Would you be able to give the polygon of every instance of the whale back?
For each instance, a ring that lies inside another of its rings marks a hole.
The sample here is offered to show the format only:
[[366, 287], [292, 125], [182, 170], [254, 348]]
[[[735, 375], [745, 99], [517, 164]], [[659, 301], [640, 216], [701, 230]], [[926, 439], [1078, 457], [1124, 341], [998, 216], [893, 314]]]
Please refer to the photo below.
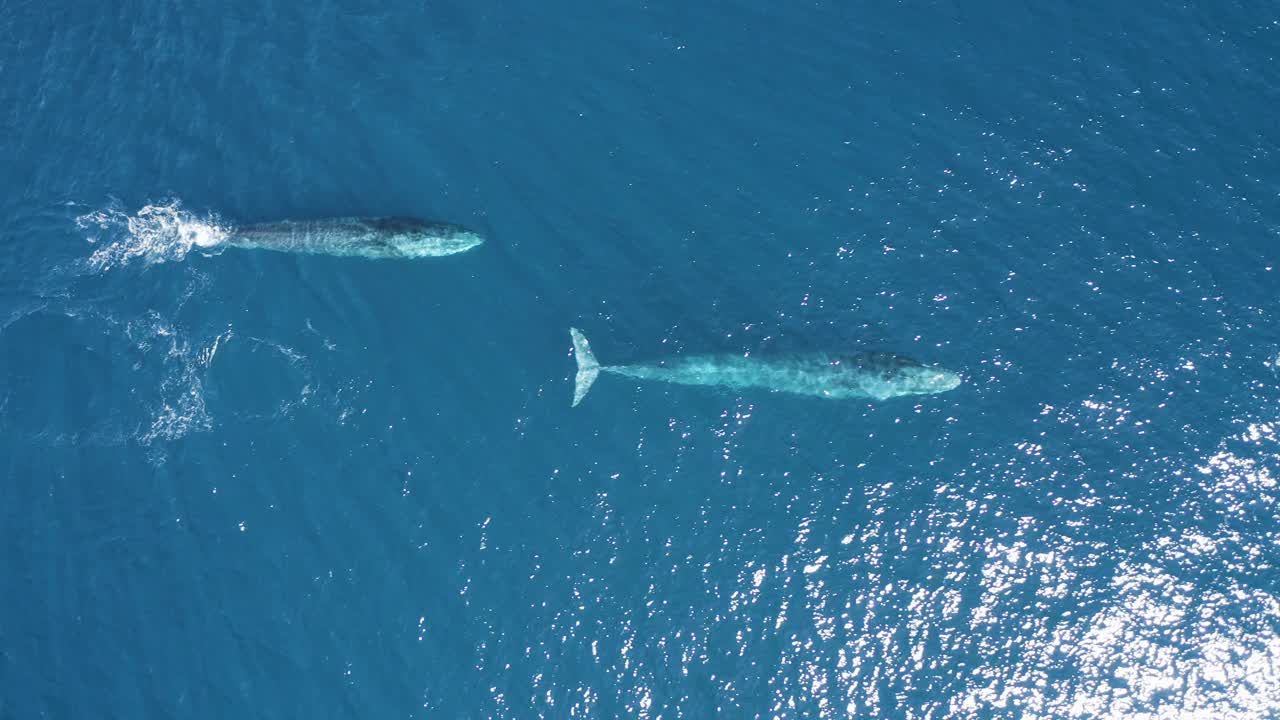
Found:
[[461, 226], [400, 216], [370, 218], [344, 217], [310, 220], [289, 220], [243, 226], [232, 234], [229, 245], [287, 252], [375, 258], [409, 258], [447, 255], [465, 251], [483, 243], [483, 237]]
[[908, 357], [888, 352], [872, 351], [840, 354], [834, 359], [838, 362], [868, 372], [878, 373], [887, 377], [892, 377], [905, 371], [914, 371], [927, 367], [921, 363]]
[[468, 231], [462, 226], [450, 223], [432, 221], [406, 216], [394, 216], [390, 217], [367, 218], [360, 221], [376, 232], [391, 234], [423, 233], [425, 234], [444, 235]]

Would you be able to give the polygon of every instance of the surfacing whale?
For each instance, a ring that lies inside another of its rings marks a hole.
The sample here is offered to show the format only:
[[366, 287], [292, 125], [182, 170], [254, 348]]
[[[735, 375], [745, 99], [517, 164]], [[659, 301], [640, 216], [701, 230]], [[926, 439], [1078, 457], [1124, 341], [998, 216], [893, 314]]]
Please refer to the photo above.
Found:
[[735, 389], [757, 388], [834, 399], [865, 399], [882, 400], [901, 396], [935, 394], [955, 389], [963, 382], [958, 374], [941, 368], [931, 367], [891, 353], [816, 354], [763, 358], [740, 355], [699, 356], [679, 357], [658, 364], [603, 366], [597, 362], [582, 331], [570, 328], [577, 368], [572, 406], [580, 404], [601, 372], [644, 380], [654, 380], [686, 385], [721, 387]]
[[242, 226], [231, 232], [223, 244], [234, 247], [270, 250], [284, 252], [381, 259], [436, 257], [464, 252], [484, 243], [484, 238], [469, 229], [456, 225], [403, 217], [358, 218], [352, 217], [295, 221], [291, 220]]

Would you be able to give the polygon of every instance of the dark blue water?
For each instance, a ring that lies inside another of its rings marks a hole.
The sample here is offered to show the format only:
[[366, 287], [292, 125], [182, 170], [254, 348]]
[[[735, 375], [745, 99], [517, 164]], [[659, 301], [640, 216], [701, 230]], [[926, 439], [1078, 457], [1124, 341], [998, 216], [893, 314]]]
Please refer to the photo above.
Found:
[[[1271, 3], [928, 3], [604, 2], [0, 3], [0, 718], [612, 718], [1280, 718], [1280, 135], [1280, 17]], [[682, 353], [891, 350], [962, 371], [966, 384], [947, 395], [872, 404], [602, 379], [573, 410], [569, 325], [584, 328], [602, 362], [646, 361]], [[471, 225], [491, 240], [468, 254], [407, 263], [204, 248], [227, 225], [284, 218], [411, 214]]]

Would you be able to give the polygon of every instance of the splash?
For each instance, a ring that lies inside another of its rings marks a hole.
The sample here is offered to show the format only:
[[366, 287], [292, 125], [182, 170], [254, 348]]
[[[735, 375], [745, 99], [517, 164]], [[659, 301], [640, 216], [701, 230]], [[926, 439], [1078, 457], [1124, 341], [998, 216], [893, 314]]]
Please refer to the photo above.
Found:
[[194, 248], [211, 250], [223, 245], [231, 230], [212, 214], [200, 217], [184, 209], [179, 200], [174, 199], [157, 205], [147, 205], [131, 215], [113, 204], [101, 210], [84, 214], [76, 218], [77, 227], [90, 232], [88, 241], [99, 246], [87, 260], [89, 267], [95, 271], [102, 272], [138, 261], [148, 265], [181, 260]]

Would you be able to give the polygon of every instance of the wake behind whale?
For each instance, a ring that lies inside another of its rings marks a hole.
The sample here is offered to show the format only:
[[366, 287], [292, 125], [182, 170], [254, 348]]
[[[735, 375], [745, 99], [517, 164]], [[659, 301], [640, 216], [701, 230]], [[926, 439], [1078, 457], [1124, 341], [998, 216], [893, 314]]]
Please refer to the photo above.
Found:
[[685, 385], [722, 387], [734, 389], [757, 388], [834, 399], [865, 399], [882, 400], [901, 396], [934, 394], [952, 390], [961, 384], [960, 376], [948, 370], [928, 366], [892, 353], [860, 353], [844, 355], [814, 354], [771, 358], [731, 355], [682, 357], [656, 364], [605, 366], [598, 364], [582, 331], [570, 328], [577, 368], [572, 406], [578, 406], [602, 372], [636, 379], [661, 381]]

